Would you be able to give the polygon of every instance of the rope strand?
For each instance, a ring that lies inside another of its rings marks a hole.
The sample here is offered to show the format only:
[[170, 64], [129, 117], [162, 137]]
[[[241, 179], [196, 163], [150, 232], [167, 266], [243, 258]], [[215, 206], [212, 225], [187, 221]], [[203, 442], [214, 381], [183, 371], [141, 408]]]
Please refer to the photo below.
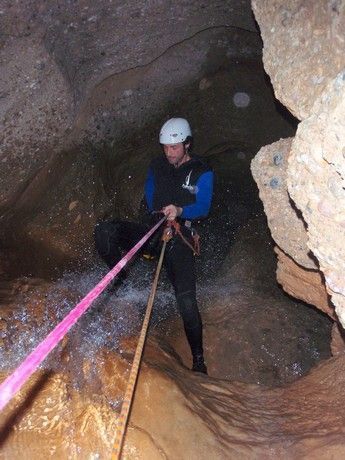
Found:
[[118, 428], [115, 437], [112, 454], [112, 460], [120, 460], [122, 449], [130, 412], [134, 396], [142, 356], [148, 329], [150, 319], [157, 287], [159, 276], [161, 269], [167, 242], [171, 237], [171, 230], [166, 228], [163, 238], [163, 243], [157, 267], [148, 302], [143, 324], [137, 346], [134, 357], [126, 390], [121, 409], [120, 415], [118, 421]]

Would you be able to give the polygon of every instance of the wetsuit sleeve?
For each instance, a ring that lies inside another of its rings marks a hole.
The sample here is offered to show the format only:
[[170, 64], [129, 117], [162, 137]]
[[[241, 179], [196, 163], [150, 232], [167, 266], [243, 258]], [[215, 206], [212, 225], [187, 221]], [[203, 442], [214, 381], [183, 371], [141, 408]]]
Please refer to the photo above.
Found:
[[182, 211], [181, 217], [185, 219], [195, 219], [202, 218], [207, 216], [209, 212], [212, 200], [213, 188], [213, 171], [208, 171], [200, 176], [196, 184], [197, 190], [196, 197], [196, 201], [192, 205], [184, 206]]
[[154, 177], [153, 172], [151, 168], [149, 168], [146, 179], [144, 189], [146, 202], [149, 210], [151, 213], [153, 210], [153, 199], [155, 186], [154, 181]]

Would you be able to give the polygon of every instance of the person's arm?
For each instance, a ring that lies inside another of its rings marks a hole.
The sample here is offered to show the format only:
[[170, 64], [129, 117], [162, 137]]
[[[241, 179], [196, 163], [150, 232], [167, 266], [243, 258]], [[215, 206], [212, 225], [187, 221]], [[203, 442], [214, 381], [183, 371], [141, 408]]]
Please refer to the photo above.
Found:
[[208, 171], [200, 176], [196, 184], [197, 190], [195, 203], [183, 207], [180, 216], [185, 219], [197, 219], [207, 217], [211, 206], [213, 190], [213, 171]]
[[149, 168], [146, 179], [144, 189], [147, 206], [150, 212], [154, 211], [153, 210], [153, 200], [155, 184], [154, 183], [154, 177], [153, 172], [151, 168]]

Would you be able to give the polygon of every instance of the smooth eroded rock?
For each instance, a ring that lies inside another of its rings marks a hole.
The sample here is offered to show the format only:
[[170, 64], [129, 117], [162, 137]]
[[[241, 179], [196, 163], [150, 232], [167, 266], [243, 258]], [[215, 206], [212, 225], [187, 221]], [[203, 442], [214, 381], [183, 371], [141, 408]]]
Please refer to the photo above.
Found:
[[327, 292], [323, 278], [319, 270], [306, 269], [306, 268], [299, 265], [290, 257], [277, 246], [274, 249], [278, 257], [277, 268], [277, 280], [278, 282], [288, 294], [305, 302], [315, 306], [333, 319], [335, 319], [334, 307], [332, 305]]

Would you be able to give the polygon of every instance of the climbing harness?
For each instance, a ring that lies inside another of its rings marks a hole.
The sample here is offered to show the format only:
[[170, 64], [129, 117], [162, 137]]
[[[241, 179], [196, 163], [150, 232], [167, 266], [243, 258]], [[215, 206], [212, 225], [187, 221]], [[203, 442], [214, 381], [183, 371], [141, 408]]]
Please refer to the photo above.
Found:
[[174, 230], [175, 232], [182, 240], [193, 252], [193, 254], [199, 256], [200, 254], [200, 238], [198, 234], [195, 230], [190, 227], [191, 224], [189, 220], [185, 222], [190, 224], [185, 226], [190, 229], [193, 240], [193, 244], [192, 244], [186, 239], [182, 233], [180, 224], [175, 220], [173, 221], [168, 221], [168, 222]]
[[0, 385], [0, 410], [3, 409], [35, 371], [46, 357], [64, 337], [70, 329], [104, 290], [114, 278], [126, 265], [151, 236], [161, 225], [165, 221], [165, 217], [163, 217], [113, 268], [69, 313], [48, 335], [26, 358], [15, 370], [12, 374], [5, 379]]
[[160, 255], [154, 279], [148, 301], [145, 315], [140, 335], [134, 357], [126, 390], [117, 424], [117, 430], [113, 447], [112, 456], [112, 460], [118, 460], [120, 459], [130, 411], [132, 404], [137, 380], [142, 356], [148, 329], [151, 314], [156, 291], [167, 242], [173, 237], [171, 227], [169, 224], [164, 230], [162, 238], [163, 244]]
[[[183, 225], [190, 231], [193, 241], [192, 245], [188, 240], [183, 234], [181, 230], [181, 225], [178, 221], [174, 220], [172, 221], [167, 221], [166, 224], [167, 226], [172, 228], [172, 236], [176, 235], [178, 235], [182, 240], [193, 252], [193, 254], [199, 256], [200, 254], [200, 237], [196, 230], [192, 226], [192, 222], [189, 220], [185, 220]], [[142, 255], [143, 259], [150, 261], [156, 259], [156, 256], [151, 253], [151, 252], [146, 250]], [[152, 214], [162, 214], [162, 211], [153, 211]]]

